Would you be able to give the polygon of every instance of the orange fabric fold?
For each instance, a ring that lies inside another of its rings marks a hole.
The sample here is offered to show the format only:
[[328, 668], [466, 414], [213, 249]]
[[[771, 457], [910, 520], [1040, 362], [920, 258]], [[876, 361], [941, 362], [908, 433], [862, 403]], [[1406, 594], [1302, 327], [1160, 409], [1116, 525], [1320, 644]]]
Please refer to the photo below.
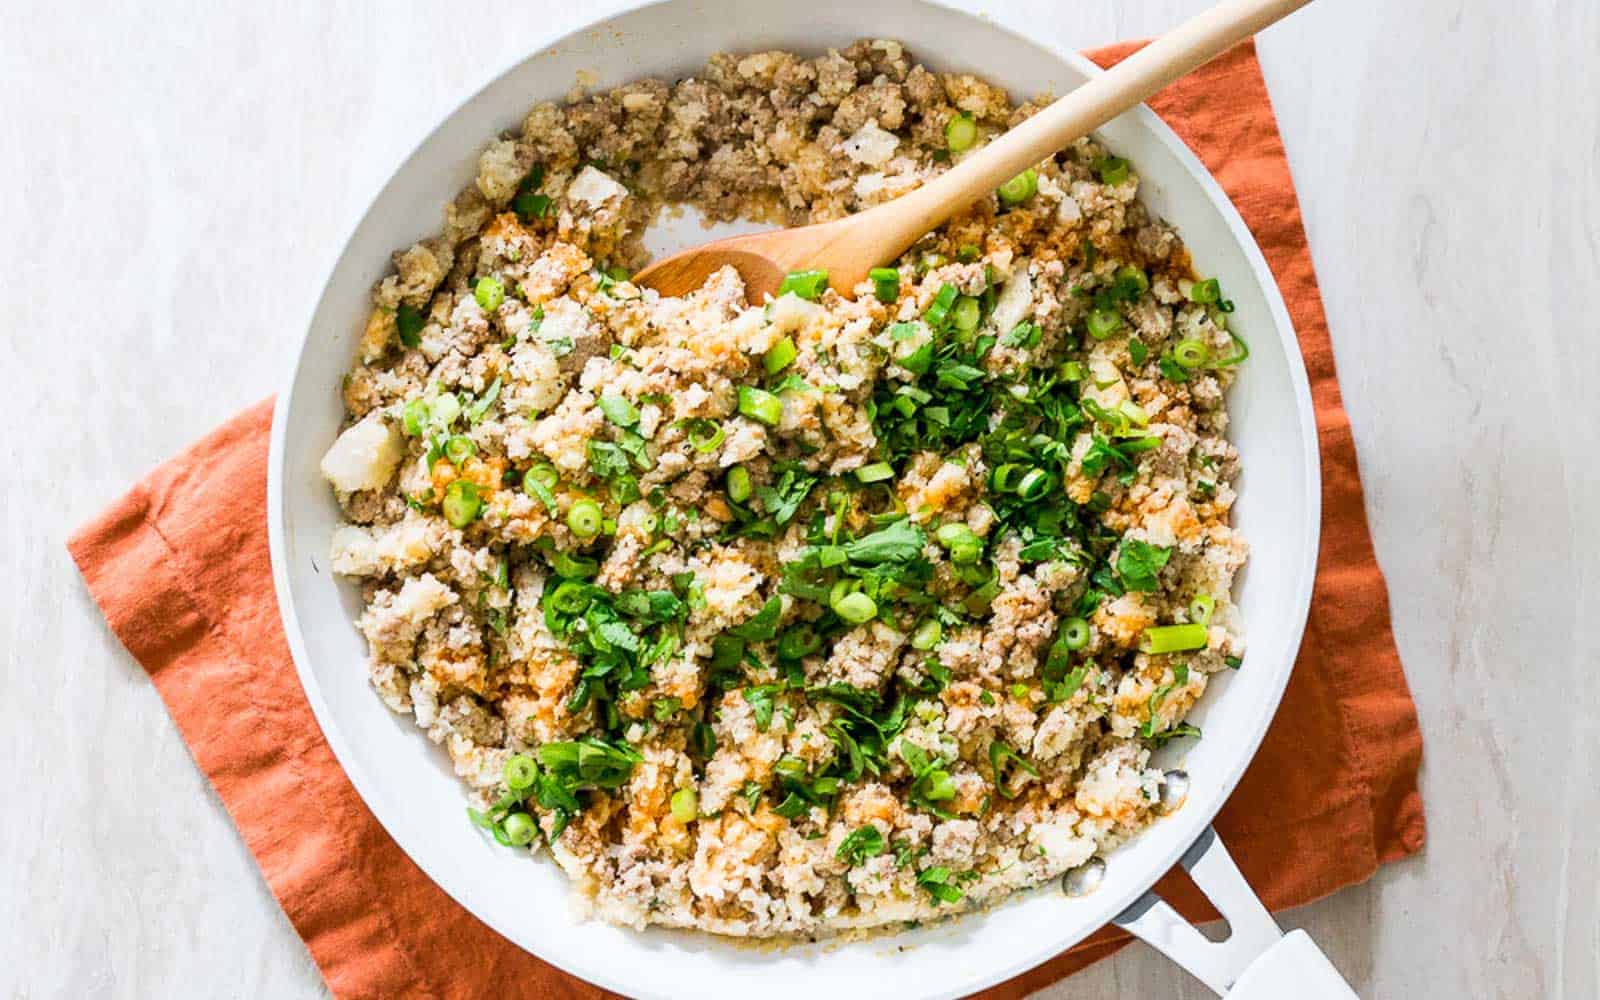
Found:
[[[331, 990], [340, 997], [479, 997], [510, 988], [550, 998], [594, 998], [608, 995], [519, 950], [460, 908], [401, 852], [367, 809], [335, 761], [298, 683], [277, 612], [269, 566], [265, 509], [270, 402], [259, 403], [158, 469], [69, 540], [69, 550], [111, 627], [148, 672], [199, 765], [212, 782], [273, 892], [308, 947]], [[1261, 750], [1215, 825], [1251, 883], [1272, 909], [1302, 904], [1369, 877], [1379, 865], [1420, 850], [1425, 835], [1418, 781], [1422, 738], [1391, 633], [1386, 588], [1372, 550], [1349, 423], [1341, 403], [1328, 332], [1288, 167], [1253, 47], [1246, 44], [1162, 92], [1150, 104], [1203, 160], [1240, 210], [1272, 267], [1298, 331], [1316, 406], [1323, 470], [1323, 541], [1307, 634], [1282, 706]], [[1117, 950], [1128, 936], [1109, 928], [1035, 969], [983, 993], [986, 998], [1021, 997]], [[1191, 920], [1215, 915], [1188, 879], [1169, 874], [1159, 888]], [[1090, 53], [1108, 66], [1139, 47], [1131, 42]]]

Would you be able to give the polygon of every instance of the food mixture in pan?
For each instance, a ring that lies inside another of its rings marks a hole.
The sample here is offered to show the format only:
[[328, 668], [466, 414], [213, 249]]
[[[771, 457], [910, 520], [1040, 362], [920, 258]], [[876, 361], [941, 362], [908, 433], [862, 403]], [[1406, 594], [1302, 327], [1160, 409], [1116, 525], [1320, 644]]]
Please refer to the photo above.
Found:
[[629, 925], [663, 924], [744, 936], [807, 936], [941, 917], [1048, 880], [1131, 837], [1160, 813], [1154, 746], [1200, 733], [1183, 720], [1214, 674], [1237, 666], [1244, 646], [1230, 590], [1247, 548], [1229, 525], [1238, 455], [1226, 439], [1225, 388], [1246, 353], [1217, 282], [1196, 276], [1177, 233], [1139, 203], [1137, 167], [1088, 139], [1017, 177], [842, 298], [818, 271], [791, 274], [776, 300], [751, 302], [732, 269], [685, 298], [665, 298], [628, 280], [644, 259], [640, 234], [666, 205], [692, 205], [709, 217], [796, 224], [853, 213], [915, 187], [1030, 113], [981, 78], [930, 72], [894, 41], [863, 41], [813, 60], [782, 52], [717, 56], [694, 78], [646, 81], [530, 110], [519, 132], [488, 144], [475, 182], [446, 208], [443, 233], [404, 250], [376, 289], [359, 361], [342, 386], [349, 424], [322, 462], [347, 519], [333, 537], [334, 570], [360, 581], [373, 687], [445, 749], [475, 800], [468, 818], [508, 847], [550, 851], [595, 915]]

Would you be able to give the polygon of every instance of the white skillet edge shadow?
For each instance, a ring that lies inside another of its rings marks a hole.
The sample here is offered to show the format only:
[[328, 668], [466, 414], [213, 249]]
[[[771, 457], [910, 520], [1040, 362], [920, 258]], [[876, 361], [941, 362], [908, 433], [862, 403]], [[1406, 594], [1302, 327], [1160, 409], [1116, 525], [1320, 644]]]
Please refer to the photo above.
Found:
[[[964, 50], [1026, 48], [1024, 64], [1055, 60], [1054, 76], [1014, 91], [1032, 92], [1052, 79], [1096, 72], [1086, 58], [1033, 41], [996, 22], [916, 0], [882, 0], [869, 6], [826, 1], [785, 17], [768, 9], [755, 27], [732, 14], [707, 31], [707, 11], [728, 1], [665, 0], [612, 15], [541, 46], [472, 94], [424, 138], [382, 187], [340, 248], [306, 326], [307, 336], [274, 414], [269, 467], [268, 515], [274, 579], [289, 645], [315, 716], [355, 787], [396, 842], [445, 891], [508, 939], [571, 973], [620, 992], [663, 997], [691, 971], [703, 996], [726, 995], [756, 987], [771, 997], [828, 990], [849, 995], [889, 975], [908, 996], [957, 996], [1005, 980], [1059, 953], [1130, 905], [1202, 834], [1258, 747], [1287, 681], [1309, 605], [1318, 544], [1320, 479], [1310, 390], [1286, 309], [1264, 259], [1234, 208], [1198, 159], [1143, 105], [1101, 130], [1118, 152], [1151, 140], [1183, 170], [1170, 179], [1197, 185], [1241, 260], [1216, 269], [1249, 325], [1256, 364], [1281, 362], [1279, 416], [1293, 419], [1270, 444], [1290, 451], [1283, 455], [1243, 447], [1246, 480], [1267, 460], [1299, 465], [1278, 498], [1299, 510], [1253, 513], [1290, 520], [1269, 537], [1284, 549], [1271, 601], [1270, 623], [1252, 612], [1248, 683], [1221, 677], [1199, 711], [1203, 723], [1228, 687], [1240, 686], [1225, 714], [1241, 724], [1225, 732], [1226, 753], [1202, 745], [1209, 767], [1193, 770], [1190, 804], [1113, 855], [1105, 885], [1089, 898], [1067, 901], [1050, 885], [1018, 902], [909, 933], [845, 946], [806, 946], [764, 953], [685, 933], [623, 931], [597, 924], [573, 924], [562, 904], [524, 905], [514, 914], [485, 896], [525, 888], [560, 889], [565, 879], [548, 864], [537, 865], [555, 878], [526, 878], [507, 857], [497, 860], [494, 884], [486, 890], [456, 794], [449, 818], [463, 829], [452, 838], [437, 838], [417, 811], [425, 795], [398, 795], [395, 787], [454, 781], [436, 748], [423, 741], [407, 720], [387, 719], [410, 746], [396, 766], [422, 768], [415, 783], [383, 774], [342, 720], [349, 712], [389, 714], [368, 689], [359, 657], [338, 657], [344, 669], [357, 674], [366, 704], [352, 705], [347, 692], [325, 689], [304, 623], [326, 629], [335, 618], [352, 641], [350, 594], [330, 593], [326, 574], [293, 561], [295, 555], [325, 563], [329, 517], [309, 495], [315, 488], [332, 507], [314, 465], [337, 429], [337, 377], [350, 360], [367, 287], [386, 265], [388, 251], [425, 231], [398, 238], [373, 218], [394, 201], [399, 184], [438, 142], [462, 140], [454, 170], [435, 169], [426, 210], [410, 216], [432, 225], [490, 134], [540, 97], [557, 97], [571, 81], [550, 78], [494, 116], [500, 125], [479, 128], [486, 104], [537, 61], [561, 62], [561, 53], [607, 34], [624, 38], [644, 21], [671, 26], [674, 13], [697, 20], [694, 48], [701, 59], [722, 47], [754, 48], [779, 38], [810, 52], [858, 36], [899, 37], [933, 65], [1002, 75], [989, 66], [950, 66], [932, 40], [949, 27], [965, 31]], [[1191, 248], [1220, 239], [1182, 220], [1205, 212], [1195, 204], [1163, 205], [1162, 184], [1146, 174], [1141, 196], [1178, 224]], [[1250, 437], [1246, 404], [1237, 385], [1231, 397], [1238, 437]], [[1250, 520], [1252, 490], [1241, 485], [1240, 522]], [[389, 738], [366, 720], [360, 737]], [[289, 476], [290, 432], [295, 431], [295, 476]], [[906, 944], [916, 951], [915, 963], [895, 960]], [[1198, 265], [1231, 255], [1195, 252]], [[1257, 604], [1244, 581], [1241, 603]], [[1245, 530], [1258, 547], [1264, 537]], [[1247, 364], [1239, 385], [1252, 378]]]

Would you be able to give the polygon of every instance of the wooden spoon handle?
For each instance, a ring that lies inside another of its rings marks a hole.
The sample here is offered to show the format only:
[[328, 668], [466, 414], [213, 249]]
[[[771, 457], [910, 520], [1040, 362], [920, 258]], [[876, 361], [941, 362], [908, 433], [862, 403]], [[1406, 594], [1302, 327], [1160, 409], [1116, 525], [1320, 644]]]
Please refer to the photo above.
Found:
[[1307, 0], [1223, 0], [1070, 92], [925, 185], [867, 213], [873, 216], [872, 230], [884, 248], [877, 260], [892, 260], [962, 208], [1201, 65], [1311, 1]]

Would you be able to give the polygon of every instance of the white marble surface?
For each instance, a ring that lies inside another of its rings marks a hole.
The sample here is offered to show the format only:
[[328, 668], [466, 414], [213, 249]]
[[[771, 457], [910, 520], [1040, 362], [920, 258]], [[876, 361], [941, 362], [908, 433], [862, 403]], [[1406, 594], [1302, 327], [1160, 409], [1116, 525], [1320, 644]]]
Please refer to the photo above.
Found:
[[[0, 612], [0, 993], [10, 997], [317, 996], [324, 987], [140, 670], [107, 632], [62, 549], [67, 532], [182, 444], [273, 388], [299, 336], [295, 324], [366, 194], [431, 123], [546, 29], [579, 20], [578, 4], [503, 4], [495, 17], [421, 3], [118, 6], [66, 0], [8, 8], [0, 38], [0, 258], [7, 300], [0, 391], [13, 430], [0, 436], [3, 599]], [[1600, 808], [1592, 761], [1600, 754], [1600, 563], [1594, 525], [1600, 518], [1600, 362], [1591, 297], [1600, 287], [1600, 7], [1594, 0], [1509, 4], [1441, 0], [1322, 0], [1263, 38], [1262, 56], [1307, 217], [1364, 471], [1379, 557], [1392, 587], [1396, 631], [1423, 718], [1431, 841], [1425, 854], [1285, 919], [1310, 930], [1366, 996], [1593, 997], [1600, 993]], [[1206, 0], [997, 0], [982, 7], [995, 17], [1082, 47], [1160, 30]], [[1137, 946], [1048, 992], [1049, 997], [1209, 995], [1149, 949]]]

